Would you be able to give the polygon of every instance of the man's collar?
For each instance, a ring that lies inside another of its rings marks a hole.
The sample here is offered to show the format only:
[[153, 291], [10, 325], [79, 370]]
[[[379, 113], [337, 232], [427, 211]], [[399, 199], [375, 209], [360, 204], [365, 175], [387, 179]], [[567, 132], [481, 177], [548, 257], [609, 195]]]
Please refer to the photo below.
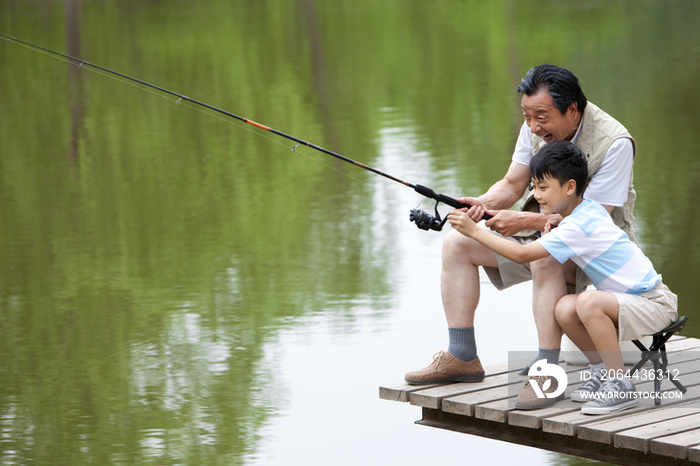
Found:
[[583, 118], [581, 118], [581, 120], [579, 124], [576, 132], [570, 142], [573, 144], [575, 144], [582, 128]]

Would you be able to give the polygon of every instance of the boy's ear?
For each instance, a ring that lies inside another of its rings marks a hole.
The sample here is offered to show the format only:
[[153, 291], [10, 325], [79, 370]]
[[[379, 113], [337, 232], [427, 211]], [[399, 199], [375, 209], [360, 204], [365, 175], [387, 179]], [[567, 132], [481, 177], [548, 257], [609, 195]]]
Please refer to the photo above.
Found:
[[576, 192], [576, 181], [572, 179], [571, 179], [567, 181], [566, 186], [566, 194], [570, 196], [575, 194]]

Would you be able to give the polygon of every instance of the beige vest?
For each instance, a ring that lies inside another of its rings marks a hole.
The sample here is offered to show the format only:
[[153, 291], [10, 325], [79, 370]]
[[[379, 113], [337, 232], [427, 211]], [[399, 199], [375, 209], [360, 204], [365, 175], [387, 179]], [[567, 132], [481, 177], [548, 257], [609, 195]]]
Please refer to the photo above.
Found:
[[[636, 157], [636, 143], [625, 127], [594, 104], [588, 102], [582, 119], [581, 128], [575, 145], [588, 157], [589, 180], [593, 177], [600, 167], [609, 148], [616, 139], [627, 138], [632, 142], [634, 154]], [[634, 218], [633, 213], [636, 194], [633, 185], [633, 178], [632, 173], [630, 176], [627, 199], [623, 206], [613, 208], [611, 216], [615, 224], [622, 228], [633, 242], [637, 243], [634, 231]], [[522, 204], [521, 210], [528, 210], [539, 212], [539, 207], [534, 199], [534, 193], [531, 189]], [[533, 133], [531, 138], [533, 155], [537, 153], [545, 144], [544, 140]]]

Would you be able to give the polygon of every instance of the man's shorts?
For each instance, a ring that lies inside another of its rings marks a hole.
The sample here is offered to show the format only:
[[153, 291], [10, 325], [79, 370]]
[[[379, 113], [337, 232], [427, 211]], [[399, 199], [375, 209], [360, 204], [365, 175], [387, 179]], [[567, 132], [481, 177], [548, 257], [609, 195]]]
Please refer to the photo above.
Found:
[[651, 335], [665, 328], [677, 319], [677, 297], [664, 283], [659, 283], [652, 289], [640, 295], [636, 295], [625, 293], [615, 293], [619, 306], [618, 323], [619, 341], [635, 340], [647, 335]]
[[[490, 267], [482, 267], [492, 283], [499, 291], [506, 289], [514, 285], [531, 280], [532, 276], [529, 263], [523, 264], [518, 264], [494, 252], [498, 264], [498, 268]], [[492, 233], [509, 240], [525, 245], [537, 239], [538, 235], [523, 237], [505, 237], [497, 233], [493, 232]]]
[[[489, 279], [496, 289], [503, 290], [517, 284], [532, 280], [532, 276], [529, 263], [523, 264], [518, 264], [494, 252], [498, 267], [483, 267], [483, 268]], [[567, 284], [567, 292], [570, 294], [583, 292], [592, 283], [589, 278], [585, 275], [580, 268], [576, 267], [576, 284]], [[492, 232], [492, 233], [514, 242], [524, 245], [537, 240], [541, 236], [539, 232], [531, 236], [523, 237], [506, 237], [498, 233]]]

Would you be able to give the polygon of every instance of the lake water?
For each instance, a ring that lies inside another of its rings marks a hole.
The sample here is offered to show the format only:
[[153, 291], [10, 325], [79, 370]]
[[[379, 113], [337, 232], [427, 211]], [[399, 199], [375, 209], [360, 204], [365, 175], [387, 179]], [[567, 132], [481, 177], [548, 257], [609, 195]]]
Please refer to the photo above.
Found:
[[[292, 152], [294, 143], [173, 97], [9, 42], [0, 43], [0, 464], [131, 465], [414, 464], [458, 462], [576, 465], [590, 462], [545, 451], [416, 425], [420, 408], [378, 399], [378, 386], [401, 381], [406, 371], [425, 366], [448, 341], [439, 295], [440, 251], [444, 233], [420, 231], [408, 221], [409, 210], [418, 205], [432, 211], [433, 204], [407, 187], [303, 146]], [[694, 139], [700, 131], [700, 3], [678, 1], [517, 2], [358, 0], [352, 2], [211, 0], [202, 2], [27, 1], [0, 0], [0, 32], [129, 75], [278, 129], [406, 180], [454, 197], [480, 194], [505, 173], [522, 117], [515, 88], [528, 68], [545, 61], [569, 68], [580, 78], [587, 97], [627, 125], [639, 147], [635, 168], [637, 235], [667, 284], [680, 296], [681, 312], [692, 317], [683, 334], [700, 338], [698, 239], [700, 159]], [[506, 362], [508, 351], [535, 349], [529, 283], [498, 293], [484, 280], [476, 327], [480, 356], [485, 365]]]

